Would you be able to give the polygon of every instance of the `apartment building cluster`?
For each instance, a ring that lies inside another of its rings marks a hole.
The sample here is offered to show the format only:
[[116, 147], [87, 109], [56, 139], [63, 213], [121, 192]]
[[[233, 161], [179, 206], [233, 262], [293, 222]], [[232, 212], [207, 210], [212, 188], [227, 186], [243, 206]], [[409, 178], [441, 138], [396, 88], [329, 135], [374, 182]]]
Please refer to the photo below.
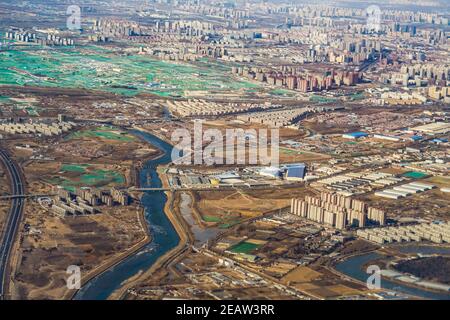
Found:
[[93, 23], [92, 27], [92, 31], [97, 33], [104, 37], [109, 38], [125, 38], [133, 36], [141, 36], [147, 34], [147, 30], [145, 30], [138, 24], [134, 22], [118, 20], [116, 19], [96, 19]]
[[[428, 90], [428, 95], [431, 99], [436, 100], [444, 100], [445, 103], [450, 103], [450, 86], [439, 87], [437, 86], [430, 86]], [[450, 83], [450, 81], [447, 82]]]
[[392, 72], [382, 75], [382, 81], [389, 83], [402, 85], [406, 87], [409, 86], [421, 87], [428, 86], [437, 86], [446, 87], [450, 79], [450, 66], [441, 64], [429, 63], [421, 64], [403, 65], [398, 72]]
[[360, 82], [362, 78], [362, 74], [355, 71], [337, 71], [333, 70], [322, 73], [297, 72], [287, 69], [278, 72], [265, 70], [262, 68], [250, 67], [232, 67], [232, 73], [274, 86], [285, 87], [291, 90], [296, 90], [303, 92], [330, 90], [335, 87], [346, 86], [353, 86]]
[[66, 202], [62, 200], [57, 200], [51, 207], [51, 211], [61, 216], [72, 216], [79, 215], [94, 214], [98, 212], [98, 210], [92, 206], [89, 205], [84, 202], [80, 202], [75, 200], [68, 201]]
[[196, 20], [179, 20], [175, 21], [156, 21], [155, 28], [156, 33], [172, 33], [195, 37], [206, 35], [212, 33], [214, 30], [214, 24], [207, 22]]
[[[298, 17], [328, 17], [337, 18], [360, 17], [365, 16], [367, 13], [365, 7], [359, 8], [350, 8], [334, 6], [330, 6], [317, 4], [312, 4], [310, 5], [281, 5], [277, 8], [272, 10], [287, 12]], [[383, 21], [387, 20], [406, 23], [420, 23], [441, 24], [448, 25], [448, 18], [444, 15], [431, 12], [423, 11], [398, 10], [394, 9], [383, 9], [381, 13]]]
[[445, 223], [422, 223], [414, 225], [391, 227], [364, 229], [357, 230], [357, 236], [364, 239], [380, 244], [396, 242], [429, 241], [439, 244], [445, 242], [450, 244], [450, 222]]
[[56, 35], [50, 34], [46, 34], [46, 38], [38, 39], [38, 43], [41, 45], [50, 46], [73, 46], [75, 43], [73, 39], [68, 38], [64, 37], [60, 37]]
[[225, 56], [228, 56], [228, 51], [224, 46], [204, 45], [197, 45], [195, 48], [195, 53], [197, 56], [206, 57], [217, 58], [221, 58]]
[[278, 105], [266, 104], [240, 103], [231, 103], [225, 104], [208, 101], [201, 99], [190, 99], [186, 101], [167, 100], [166, 102], [170, 111], [183, 117], [202, 116], [216, 116], [239, 113], [254, 111], [259, 111], [282, 107]]
[[4, 123], [0, 124], [0, 131], [12, 134], [41, 134], [47, 136], [53, 136], [60, 135], [73, 129], [77, 125], [72, 122], [60, 122], [58, 123], [53, 123], [49, 124], [43, 123]]
[[111, 188], [108, 193], [108, 191], [96, 189], [78, 188], [75, 193], [77, 197], [79, 197], [83, 200], [93, 205], [97, 205], [104, 204], [107, 206], [112, 206], [116, 204], [124, 205], [128, 205], [130, 203], [130, 199], [129, 195], [125, 192], [115, 188]]
[[37, 35], [34, 33], [25, 32], [21, 32], [7, 31], [5, 34], [5, 38], [9, 40], [15, 40], [21, 42], [35, 42], [37, 39]]
[[116, 188], [112, 188], [109, 190], [104, 190], [89, 188], [76, 188], [74, 193], [62, 188], [56, 188], [56, 201], [51, 208], [53, 212], [64, 216], [69, 215], [93, 214], [98, 212], [97, 206], [103, 205], [111, 207], [117, 204], [126, 206], [130, 204], [130, 196], [124, 191]]
[[384, 225], [386, 219], [384, 210], [370, 207], [365, 202], [333, 193], [321, 192], [320, 198], [310, 196], [306, 196], [304, 200], [295, 198], [291, 200], [291, 213], [295, 215], [342, 230], [349, 226], [353, 226], [361, 228], [369, 224]]
[[427, 99], [426, 95], [422, 94], [418, 92], [400, 92], [391, 91], [387, 92], [383, 92], [380, 96], [380, 99], [376, 99], [374, 102], [376, 102], [381, 105], [417, 105], [425, 103], [429, 99]]
[[7, 31], [5, 35], [6, 39], [29, 43], [36, 43], [42, 45], [65, 46], [74, 46], [74, 40], [69, 38], [61, 37], [52, 34], [40, 35], [35, 34], [37, 33], [32, 33], [24, 31], [19, 32], [15, 31]]

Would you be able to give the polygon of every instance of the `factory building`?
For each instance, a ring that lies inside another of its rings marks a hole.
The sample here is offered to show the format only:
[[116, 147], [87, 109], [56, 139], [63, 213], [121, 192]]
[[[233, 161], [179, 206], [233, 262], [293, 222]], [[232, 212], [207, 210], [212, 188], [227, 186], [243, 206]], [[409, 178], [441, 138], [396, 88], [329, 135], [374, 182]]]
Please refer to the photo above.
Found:
[[357, 236], [370, 241], [380, 244], [396, 242], [426, 241], [430, 241], [434, 243], [440, 244], [445, 242], [450, 244], [450, 222], [445, 223], [423, 223], [415, 225], [391, 227], [364, 229], [357, 230]]
[[368, 135], [367, 133], [363, 132], [355, 132], [351, 133], [343, 134], [342, 137], [346, 139], [351, 139], [355, 140], [360, 138], [367, 137]]
[[286, 109], [274, 111], [258, 112], [251, 113], [240, 115], [236, 118], [239, 120], [253, 123], [264, 124], [272, 126], [277, 127], [287, 126], [297, 121], [306, 116], [310, 112], [314, 110], [311, 108], [300, 108], [296, 109]]
[[286, 180], [302, 180], [305, 178], [306, 172], [306, 165], [304, 164], [289, 164], [284, 166], [283, 165], [282, 169], [285, 173], [285, 176]]
[[375, 195], [380, 197], [397, 200], [398, 199], [412, 195], [417, 193], [427, 191], [436, 187], [433, 185], [425, 184], [417, 182], [413, 182], [406, 184], [394, 187], [395, 188], [375, 192]]
[[262, 167], [258, 172], [260, 175], [272, 178], [280, 178], [281, 176], [281, 172], [280, 168], [276, 167]]

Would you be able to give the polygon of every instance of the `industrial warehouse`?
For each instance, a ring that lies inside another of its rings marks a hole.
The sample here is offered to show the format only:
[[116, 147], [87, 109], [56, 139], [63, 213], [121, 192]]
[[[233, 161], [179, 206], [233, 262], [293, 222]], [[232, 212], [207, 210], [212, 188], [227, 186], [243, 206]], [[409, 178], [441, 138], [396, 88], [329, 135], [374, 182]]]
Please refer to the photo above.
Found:
[[436, 186], [432, 185], [415, 182], [410, 183], [394, 187], [391, 189], [384, 190], [376, 192], [375, 193], [376, 196], [392, 199], [397, 199], [421, 192], [433, 189]]
[[363, 229], [357, 230], [357, 236], [370, 241], [380, 244], [396, 242], [426, 241], [430, 241], [434, 243], [440, 244], [444, 242], [450, 243], [450, 223], [420, 223], [422, 224], [394, 227]]
[[256, 112], [248, 113], [237, 116], [237, 119], [242, 121], [251, 123], [264, 124], [275, 127], [279, 127], [288, 126], [299, 121], [304, 118], [308, 115], [312, 113], [331, 111], [338, 110], [342, 108], [338, 106], [334, 107], [313, 107], [310, 106], [302, 108], [293, 108], [278, 110], [262, 112]]
[[169, 100], [166, 102], [170, 111], [183, 117], [202, 116], [215, 116], [246, 112], [251, 111], [260, 111], [268, 109], [277, 108], [282, 107], [278, 105], [264, 104], [254, 104], [250, 103], [240, 104], [232, 103], [224, 104], [220, 104], [215, 102], [202, 100], [203, 99], [190, 99], [186, 101], [171, 101]]

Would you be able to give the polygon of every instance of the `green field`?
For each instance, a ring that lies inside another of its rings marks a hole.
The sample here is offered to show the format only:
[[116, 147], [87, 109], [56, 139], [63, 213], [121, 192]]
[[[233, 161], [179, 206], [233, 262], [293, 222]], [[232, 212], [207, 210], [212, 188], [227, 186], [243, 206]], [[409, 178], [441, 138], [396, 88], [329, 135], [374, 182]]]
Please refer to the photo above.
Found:
[[33, 116], [39, 116], [39, 111], [38, 113], [39, 108], [34, 106], [27, 105], [23, 105], [17, 104], [15, 107], [15, 109], [25, 111], [28, 115]]
[[123, 185], [125, 182], [123, 175], [117, 172], [109, 170], [97, 169], [87, 164], [63, 164], [60, 168], [60, 173], [65, 173], [70, 177], [57, 176], [47, 180], [48, 183], [55, 185], [59, 185], [72, 192], [78, 187], [101, 187], [109, 185]]
[[[9, 97], [0, 95], [0, 104], [4, 104], [13, 105], [14, 110], [21, 110], [25, 111], [28, 115], [33, 116], [39, 116], [39, 112], [40, 108], [29, 104], [30, 103], [24, 102], [11, 100]], [[3, 79], [0, 79], [0, 84], [2, 80]], [[0, 63], [1, 65], [1, 60]]]
[[315, 95], [314, 95], [309, 98], [310, 102], [317, 103], [332, 103], [337, 101], [337, 99], [333, 98], [326, 97]]
[[350, 98], [352, 101], [361, 100], [365, 98], [364, 92], [357, 92], [359, 93], [355, 93], [350, 96]]
[[203, 221], [211, 223], [217, 223], [219, 228], [222, 229], [226, 229], [230, 228], [235, 225], [240, 223], [242, 220], [240, 216], [241, 215], [237, 215], [230, 212], [226, 212], [219, 216], [206, 215], [202, 215], [202, 217]]
[[259, 248], [260, 246], [260, 245], [244, 241], [242, 242], [241, 242], [231, 248], [230, 249], [231, 252], [236, 253], [250, 254], [253, 251]]
[[291, 97], [295, 95], [296, 94], [292, 91], [285, 89], [274, 89], [270, 91], [270, 94], [277, 96], [287, 96]]
[[404, 172], [403, 176], [409, 178], [416, 179], [420, 179], [424, 178], [428, 176], [428, 174], [420, 172], [412, 171], [410, 171], [405, 173]]
[[89, 130], [79, 131], [71, 134], [66, 138], [69, 139], [80, 138], [84, 137], [99, 138], [110, 140], [126, 142], [130, 142], [136, 139], [132, 136], [123, 132], [115, 130], [105, 127], [99, 127], [94, 129]]
[[161, 96], [184, 96], [186, 91], [197, 91], [228, 92], [234, 90], [246, 90], [258, 88], [258, 85], [243, 81], [237, 81], [230, 76], [230, 69], [222, 64], [215, 63], [179, 64], [160, 61], [147, 56], [118, 54], [108, 49], [92, 46], [80, 48], [45, 48], [37, 47], [25, 50], [10, 50], [0, 52], [0, 85], [43, 86], [48, 87], [81, 88], [106, 91], [121, 95], [133, 96], [139, 93], [151, 93]]
[[0, 95], [0, 103], [9, 103], [11, 102], [8, 97]]
[[202, 216], [202, 219], [206, 222], [211, 222], [218, 223], [222, 221], [223, 220], [219, 217], [204, 215], [206, 216]]
[[85, 173], [88, 166], [89, 165], [84, 164], [80, 165], [74, 164], [63, 164], [60, 169], [60, 171], [72, 172]]

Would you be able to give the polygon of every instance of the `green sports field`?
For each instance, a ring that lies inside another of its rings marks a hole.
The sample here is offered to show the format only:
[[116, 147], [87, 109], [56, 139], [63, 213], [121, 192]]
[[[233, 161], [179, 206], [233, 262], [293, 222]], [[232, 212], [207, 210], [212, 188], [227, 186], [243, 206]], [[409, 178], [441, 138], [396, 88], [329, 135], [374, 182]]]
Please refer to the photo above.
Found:
[[227, 229], [241, 222], [242, 221], [241, 217], [230, 212], [227, 212], [220, 215], [214, 216], [216, 215], [203, 215], [202, 218], [205, 222], [216, 223], [217, 223], [219, 228], [222, 229]]
[[242, 242], [241, 242], [231, 248], [230, 249], [231, 252], [238, 253], [249, 254], [260, 247], [261, 246], [257, 244], [244, 241]]
[[421, 179], [426, 177], [429, 176], [425, 173], [413, 171], [411, 171], [404, 173], [403, 176], [408, 178], [417, 179]]

